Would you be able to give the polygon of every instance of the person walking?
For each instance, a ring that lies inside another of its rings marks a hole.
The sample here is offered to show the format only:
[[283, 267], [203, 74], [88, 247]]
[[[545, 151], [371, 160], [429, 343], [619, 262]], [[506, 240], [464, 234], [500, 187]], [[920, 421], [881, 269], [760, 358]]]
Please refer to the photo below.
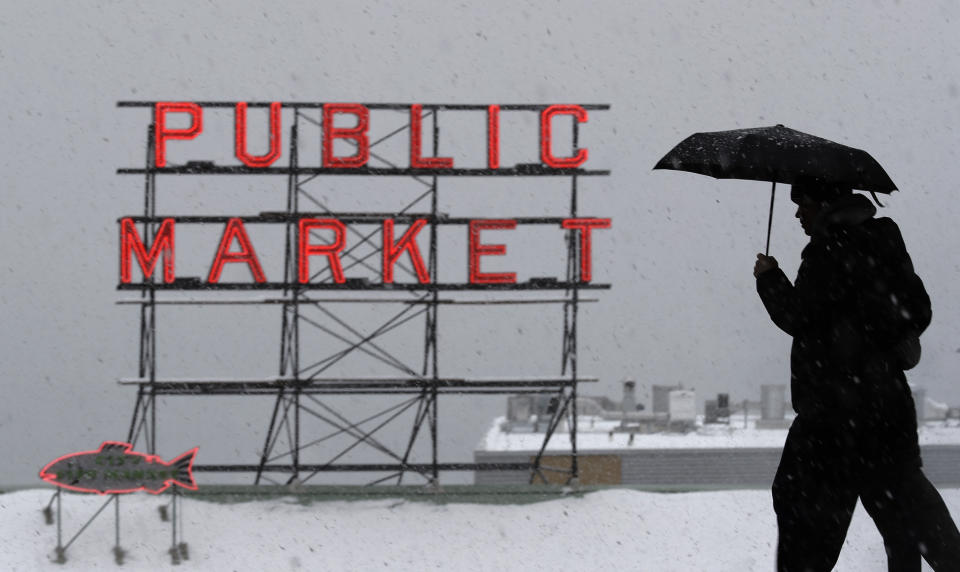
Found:
[[960, 533], [940, 495], [922, 472], [915, 407], [904, 373], [920, 360], [919, 336], [931, 320], [929, 299], [914, 271], [897, 225], [888, 218], [875, 218], [876, 209], [868, 199], [846, 187], [813, 179], [798, 179], [791, 188], [791, 199], [798, 205], [796, 216], [810, 241], [804, 249], [796, 280], [791, 284], [774, 258], [758, 253], [754, 271], [759, 295], [774, 324], [793, 337], [791, 356], [791, 395], [797, 416], [790, 428], [772, 489], [779, 534], [777, 553], [777, 572], [831, 570], [837, 561], [858, 497], [883, 537], [890, 571], [920, 571], [921, 556], [937, 571], [960, 571]]

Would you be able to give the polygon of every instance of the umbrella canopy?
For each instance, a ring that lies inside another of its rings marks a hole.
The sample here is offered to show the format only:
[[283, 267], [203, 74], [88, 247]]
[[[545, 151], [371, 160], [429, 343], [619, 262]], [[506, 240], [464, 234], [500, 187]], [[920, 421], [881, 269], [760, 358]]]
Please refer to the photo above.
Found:
[[792, 184], [800, 177], [817, 179], [871, 192], [890, 193], [897, 188], [876, 160], [864, 151], [791, 129], [779, 124], [775, 126], [693, 134], [675, 147], [657, 163], [654, 169], [669, 169], [693, 172], [714, 177], [778, 182]]
[[769, 255], [769, 249], [776, 182], [791, 184], [802, 178], [813, 179], [871, 192], [889, 193], [898, 189], [879, 163], [864, 151], [837, 143], [779, 125], [771, 127], [752, 128], [715, 132], [694, 133], [677, 145], [655, 165], [654, 169], [682, 170], [711, 176], [720, 179], [740, 179], [772, 182], [770, 208], [765, 252]]

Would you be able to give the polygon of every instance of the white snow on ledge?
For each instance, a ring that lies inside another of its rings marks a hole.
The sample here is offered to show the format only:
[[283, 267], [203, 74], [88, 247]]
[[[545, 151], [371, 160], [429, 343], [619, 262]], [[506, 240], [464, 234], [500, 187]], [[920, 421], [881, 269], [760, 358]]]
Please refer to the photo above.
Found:
[[[7, 571], [121, 570], [128, 572], [163, 570], [192, 571], [317, 570], [385, 571], [460, 570], [480, 571], [583, 570], [642, 570], [652, 572], [745, 572], [773, 570], [777, 533], [768, 490], [662, 494], [615, 489], [524, 505], [439, 504], [391, 499], [316, 502], [305, 506], [289, 499], [229, 504], [219, 504], [187, 498], [182, 504], [184, 540], [189, 546], [190, 559], [174, 568], [167, 553], [171, 540], [169, 524], [159, 521], [156, 508], [167, 500], [143, 494], [127, 495], [121, 500], [121, 545], [128, 553], [122, 568], [113, 563], [114, 528], [111, 507], [68, 549], [66, 565], [52, 563], [57, 529], [44, 523], [40, 510], [50, 498], [50, 490], [32, 490], [0, 495], [0, 569]], [[863, 572], [886, 569], [882, 540], [863, 508], [858, 506], [836, 569]], [[64, 531], [68, 538], [105, 499], [94, 495], [68, 495], [63, 499]], [[960, 488], [941, 491], [955, 519], [960, 515]]]
[[[782, 448], [787, 435], [787, 429], [758, 429], [754, 427], [757, 418], [748, 418], [745, 429], [742, 416], [733, 416], [730, 425], [700, 425], [693, 431], [685, 433], [636, 433], [631, 444], [629, 432], [615, 431], [619, 426], [619, 421], [610, 421], [580, 415], [577, 436], [578, 450], [582, 452], [618, 450], [669, 449], [777, 448]], [[536, 452], [543, 444], [544, 432], [506, 432], [501, 428], [505, 421], [505, 417], [498, 417], [493, 422], [489, 430], [477, 447], [477, 451], [494, 452]], [[942, 422], [924, 425], [919, 432], [920, 446], [939, 445], [960, 445], [960, 427], [944, 426]], [[570, 449], [569, 433], [564, 423], [552, 437], [546, 451], [565, 451]]]

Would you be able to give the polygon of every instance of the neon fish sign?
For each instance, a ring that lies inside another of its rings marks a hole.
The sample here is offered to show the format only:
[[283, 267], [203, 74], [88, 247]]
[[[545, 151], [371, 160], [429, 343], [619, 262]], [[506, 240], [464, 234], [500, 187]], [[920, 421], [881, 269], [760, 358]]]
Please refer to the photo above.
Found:
[[190, 490], [198, 490], [191, 471], [198, 448], [194, 448], [166, 463], [157, 456], [133, 451], [130, 443], [104, 441], [98, 450], [72, 453], [61, 457], [49, 463], [38, 474], [42, 480], [59, 487], [78, 492], [105, 494], [119, 494], [130, 493], [144, 490], [153, 494], [159, 494], [174, 485]]

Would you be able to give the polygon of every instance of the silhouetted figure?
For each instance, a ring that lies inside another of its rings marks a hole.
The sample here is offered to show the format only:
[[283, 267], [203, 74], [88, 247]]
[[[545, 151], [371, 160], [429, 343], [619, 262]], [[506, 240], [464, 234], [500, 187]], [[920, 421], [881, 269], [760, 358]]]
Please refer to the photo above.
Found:
[[758, 253], [754, 271], [760, 296], [774, 323], [794, 338], [791, 353], [791, 393], [797, 416], [790, 429], [772, 490], [779, 531], [777, 571], [831, 571], [839, 555], [858, 497], [876, 524], [884, 540], [890, 571], [919, 571], [921, 554], [936, 571], [960, 571], [960, 534], [940, 496], [922, 472], [914, 402], [903, 371], [919, 361], [919, 335], [930, 322], [929, 300], [907, 254], [897, 225], [888, 218], [875, 219], [876, 209], [868, 198], [832, 184], [803, 179], [793, 185], [791, 197], [798, 206], [796, 215], [810, 240], [804, 251], [796, 280], [792, 285], [773, 258]]

